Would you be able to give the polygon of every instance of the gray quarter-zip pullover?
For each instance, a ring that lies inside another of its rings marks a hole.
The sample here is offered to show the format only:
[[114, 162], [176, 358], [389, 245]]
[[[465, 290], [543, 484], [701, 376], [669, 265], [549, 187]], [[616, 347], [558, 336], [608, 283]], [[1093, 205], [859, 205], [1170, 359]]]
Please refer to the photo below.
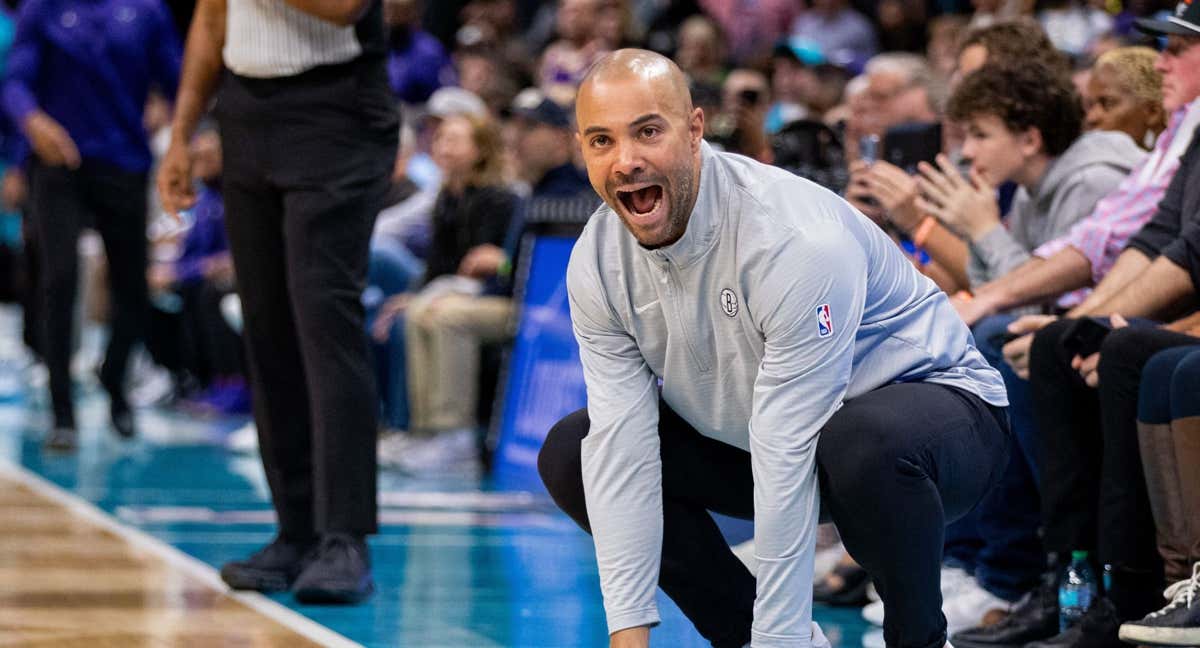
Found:
[[670, 246], [655, 250], [642, 249], [608, 205], [599, 207], [574, 248], [567, 272], [571, 313], [586, 378], [590, 430], [582, 445], [583, 479], [610, 631], [659, 622], [654, 596], [659, 574], [663, 522], [658, 427], [659, 379], [662, 399], [702, 434], [751, 452], [758, 569], [753, 631], [754, 646], [810, 646], [814, 539], [819, 512], [815, 454], [819, 430], [846, 400], [893, 382], [924, 381], [962, 388], [999, 407], [1008, 404], [1001, 376], [985, 362], [946, 296], [918, 272], [884, 233], [835, 194], [786, 172], [740, 156], [715, 152], [704, 142], [699, 194], [684, 236]]

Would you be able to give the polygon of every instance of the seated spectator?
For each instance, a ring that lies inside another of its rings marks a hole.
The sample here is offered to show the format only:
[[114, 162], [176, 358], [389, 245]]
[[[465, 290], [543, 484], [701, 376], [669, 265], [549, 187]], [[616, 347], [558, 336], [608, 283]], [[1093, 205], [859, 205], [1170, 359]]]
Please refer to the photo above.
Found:
[[762, 73], [751, 69], [740, 68], [732, 70], [726, 78], [721, 90], [721, 110], [708, 121], [706, 138], [713, 144], [723, 150], [742, 154], [763, 161], [770, 161], [771, 154], [765, 126], [766, 113], [771, 103], [767, 79]]
[[720, 87], [725, 77], [725, 42], [716, 24], [709, 18], [700, 14], [689, 17], [680, 24], [676, 38], [677, 44], [674, 59], [687, 76], [692, 84], [701, 84], [713, 87]]
[[558, 39], [549, 45], [542, 53], [536, 76], [537, 85], [549, 96], [561, 105], [566, 106], [572, 104], [578, 84], [592, 64], [610, 50], [598, 37], [596, 29], [601, 7], [600, 0], [559, 0], [556, 21]]
[[[194, 380], [205, 390], [182, 403], [186, 408], [201, 414], [244, 414], [249, 412], [249, 395], [244, 378], [239, 335], [229, 327], [221, 313], [220, 302], [225, 296], [234, 292], [234, 272], [225, 234], [221, 188], [221, 152], [219, 136], [214, 129], [205, 129], [196, 135], [192, 144], [192, 170], [199, 187], [196, 204], [190, 212], [191, 221], [177, 256], [173, 261], [156, 263], [148, 270], [148, 283], [156, 312], [155, 321], [175, 320], [167, 327], [177, 333], [148, 343], [157, 356], [177, 359], [178, 364], [172, 367], [178, 395], [186, 396], [190, 381]], [[156, 344], [175, 348], [154, 349]]]
[[[855, 101], [846, 124], [845, 143], [848, 160], [859, 160], [861, 139], [870, 136], [881, 138], [889, 128], [900, 124], [916, 122], [934, 122], [940, 119], [945, 97], [945, 87], [921, 56], [904, 53], [885, 53], [872, 58], [865, 66], [862, 92], [851, 97], [850, 88], [847, 88], [847, 99]], [[879, 209], [853, 200], [854, 196], [847, 194], [853, 204], [869, 216], [876, 219], [882, 217]]]
[[1065, 74], [1069, 71], [1069, 60], [1055, 48], [1043, 29], [1033, 20], [1021, 18], [992, 23], [986, 26], [972, 28], [959, 46], [955, 75], [959, 79], [977, 70], [989, 61], [1012, 64], [1028, 61], [1034, 61]]
[[1094, 40], [1110, 32], [1114, 25], [1112, 17], [1103, 10], [1094, 6], [1085, 0], [1043, 0], [1043, 7], [1037, 14], [1037, 18], [1056, 48], [1075, 58], [1083, 57]]
[[1146, 47], [1125, 47], [1112, 50], [1100, 56], [1091, 70], [1088, 83], [1082, 95], [1085, 115], [1085, 128], [1089, 130], [1109, 130], [1125, 132], [1146, 150], [1152, 149], [1159, 134], [1167, 127], [1167, 115], [1162, 98], [1162, 74], [1154, 68], [1158, 53]]
[[1137, 392], [1137, 419], [1138, 437], [1150, 506], [1155, 522], [1158, 548], [1167, 581], [1174, 583], [1164, 592], [1168, 605], [1139, 620], [1123, 624], [1118, 635], [1124, 642], [1154, 644], [1166, 640], [1179, 645], [1200, 645], [1200, 472], [1194, 469], [1200, 462], [1200, 402], [1194, 397], [1200, 390], [1200, 315], [1194, 315], [1169, 328], [1195, 338], [1195, 345], [1177, 347], [1156, 353], [1146, 363]]
[[[503, 186], [500, 132], [490, 118], [453, 114], [441, 121], [434, 136], [432, 156], [444, 175], [432, 212], [432, 239], [426, 262], [426, 271], [418, 290], [393, 296], [381, 307], [372, 329], [372, 336], [379, 343], [387, 342], [394, 335], [405, 335], [405, 321], [437, 308], [440, 298], [457, 293], [478, 295], [483, 287], [482, 281], [458, 275], [459, 270], [468, 253], [480, 244], [503, 245], [517, 197]], [[458, 412], [446, 410], [443, 403], [430, 403], [425, 392], [415, 393], [412, 384], [414, 378], [426, 381], [440, 378], [436, 376], [415, 376], [419, 369], [410, 362], [406, 372], [409, 380], [409, 429], [424, 431], [455, 429], [461, 423]], [[398, 444], [385, 444], [381, 449], [380, 463], [393, 463], [409, 436], [397, 434]], [[463, 385], [455, 385], [450, 389], [461, 389]]]
[[[1097, 201], [1122, 180], [1145, 155], [1125, 133], [1093, 132], [1081, 135], [1082, 117], [1078, 97], [1069, 82], [1060, 74], [1043, 66], [1031, 64], [1016, 66], [987, 65], [964, 79], [951, 98], [947, 116], [968, 125], [962, 153], [971, 163], [969, 179], [962, 177], [945, 156], [939, 158], [937, 167], [922, 162], [919, 183], [922, 195], [914, 199], [914, 206], [968, 241], [970, 252], [967, 273], [973, 287], [1003, 275], [1027, 260], [1038, 246], [1067, 232], [1071, 225], [1090, 214]], [[1002, 225], [994, 188], [1010, 180], [1020, 186], [1006, 222]]]
[[809, 9], [798, 16], [792, 24], [790, 36], [816, 43], [827, 60], [839, 65], [848, 65], [865, 61], [880, 50], [875, 28], [865, 16], [850, 6], [846, 0], [812, 0]]
[[481, 344], [506, 341], [511, 338], [512, 280], [524, 231], [524, 213], [546, 201], [586, 197], [585, 208], [596, 202], [585, 174], [572, 164], [573, 133], [567, 112], [534, 88], [520, 94], [512, 107], [516, 132], [516, 152], [522, 180], [530, 185], [530, 194], [510, 221], [504, 247], [489, 242], [472, 247], [458, 267], [458, 275], [485, 282], [482, 294], [449, 293], [410, 308], [406, 327], [410, 396], [414, 417], [414, 428], [430, 436], [409, 444], [395, 457], [398, 465], [410, 473], [429, 472], [478, 460], [476, 411], [479, 398]]

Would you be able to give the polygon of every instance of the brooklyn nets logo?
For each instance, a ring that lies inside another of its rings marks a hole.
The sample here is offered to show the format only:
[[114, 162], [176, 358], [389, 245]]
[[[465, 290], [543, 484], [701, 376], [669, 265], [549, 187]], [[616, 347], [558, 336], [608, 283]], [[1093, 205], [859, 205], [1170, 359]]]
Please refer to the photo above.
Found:
[[722, 309], [727, 316], [732, 317], [736, 316], [738, 309], [738, 301], [736, 296], [731, 289], [723, 289], [720, 296], [720, 301]]

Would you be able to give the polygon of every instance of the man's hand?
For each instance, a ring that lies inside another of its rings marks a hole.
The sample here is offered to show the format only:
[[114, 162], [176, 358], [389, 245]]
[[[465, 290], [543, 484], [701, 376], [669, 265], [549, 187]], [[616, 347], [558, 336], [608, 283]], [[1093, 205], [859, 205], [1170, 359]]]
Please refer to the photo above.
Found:
[[147, 285], [150, 292], [156, 294], [164, 292], [171, 288], [175, 280], [175, 274], [173, 268], [170, 264], [160, 263], [156, 263], [147, 270]]
[[[1101, 353], [1097, 352], [1090, 355], [1085, 358], [1077, 355], [1072, 360], [1072, 368], [1079, 372], [1080, 375], [1088, 386], [1093, 388], [1097, 388], [1099, 383], [1098, 368], [1101, 357]], [[1129, 325], [1127, 321], [1120, 315], [1115, 313], [1110, 316], [1110, 322], [1113, 330], [1123, 328]]]
[[916, 204], [918, 193], [918, 185], [915, 179], [896, 166], [884, 161], [877, 161], [870, 165], [864, 178], [866, 186], [887, 212], [887, 218], [897, 225], [901, 230], [910, 233], [919, 225], [926, 214], [917, 209]]
[[491, 244], [482, 244], [471, 249], [464, 257], [458, 270], [458, 275], [479, 279], [489, 278], [497, 275], [501, 266], [507, 260], [507, 256], [502, 248]]
[[413, 298], [414, 294], [405, 292], [395, 295], [387, 300], [380, 308], [372, 325], [371, 330], [372, 339], [381, 344], [387, 342], [396, 319], [405, 313]]
[[649, 644], [649, 628], [644, 626], [637, 627], [620, 630], [610, 635], [610, 648], [648, 648]]
[[12, 166], [6, 169], [0, 188], [0, 201], [5, 209], [10, 211], [19, 209], [25, 202], [28, 195], [28, 182], [24, 172], [18, 167]]
[[178, 213], [193, 206], [196, 200], [191, 174], [191, 156], [187, 143], [172, 141], [160, 164], [156, 179], [156, 184], [161, 204], [166, 212], [178, 217]]
[[23, 130], [37, 156], [44, 164], [54, 167], [66, 166], [71, 169], [77, 169], [81, 163], [81, 156], [75, 143], [69, 134], [57, 121], [41, 110], [35, 110], [26, 117], [23, 126]]
[[1006, 344], [1002, 350], [1005, 359], [1019, 377], [1024, 380], [1029, 380], [1029, 354], [1034, 335], [1033, 334], [1058, 319], [1055, 315], [1027, 315], [1016, 320], [1008, 326], [1008, 331], [1022, 336]]
[[994, 228], [1000, 225], [1000, 217], [994, 189], [985, 179], [972, 169], [969, 180], [965, 180], [945, 155], [937, 155], [937, 168], [923, 161], [919, 166], [921, 176], [918, 183], [923, 196], [918, 198], [916, 203], [918, 208], [937, 217], [942, 223], [973, 241], [978, 240]]
[[847, 201], [879, 226], [883, 224], [886, 215], [884, 209], [872, 192], [867, 180], [871, 166], [861, 161], [855, 161], [849, 166], [850, 176], [845, 195]]

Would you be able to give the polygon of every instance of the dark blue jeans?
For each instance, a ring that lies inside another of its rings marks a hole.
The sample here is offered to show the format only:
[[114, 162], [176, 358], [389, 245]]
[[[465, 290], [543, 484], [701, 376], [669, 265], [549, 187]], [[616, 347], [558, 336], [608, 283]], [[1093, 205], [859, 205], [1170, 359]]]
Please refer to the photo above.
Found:
[[1013, 445], [1007, 467], [999, 483], [980, 503], [971, 514], [947, 528], [945, 553], [947, 565], [963, 568], [973, 574], [980, 586], [995, 595], [1012, 602], [1037, 586], [1039, 574], [1045, 569], [1046, 557], [1039, 535], [1041, 511], [1037, 478], [1036, 443], [1028, 381], [1020, 379], [1003, 359], [1000, 346], [993, 341], [1017, 318], [1008, 314], [985, 318], [973, 328], [976, 345], [988, 362], [1002, 373], [1008, 393]]
[[[425, 264], [396, 239], [384, 236], [377, 236], [372, 240], [368, 270], [368, 287], [363, 295], [368, 332], [372, 328], [379, 309], [388, 298], [410, 290], [424, 274]], [[409, 419], [404, 338], [404, 319], [402, 315], [395, 320], [387, 341], [379, 343], [372, 339], [371, 348], [381, 404], [381, 419], [388, 428], [407, 429]]]
[[1200, 399], [1196, 398], [1200, 391], [1200, 346], [1181, 346], [1158, 352], [1147, 362], [1143, 371], [1138, 396], [1138, 421], [1153, 424], [1168, 424], [1175, 419], [1200, 415]]

